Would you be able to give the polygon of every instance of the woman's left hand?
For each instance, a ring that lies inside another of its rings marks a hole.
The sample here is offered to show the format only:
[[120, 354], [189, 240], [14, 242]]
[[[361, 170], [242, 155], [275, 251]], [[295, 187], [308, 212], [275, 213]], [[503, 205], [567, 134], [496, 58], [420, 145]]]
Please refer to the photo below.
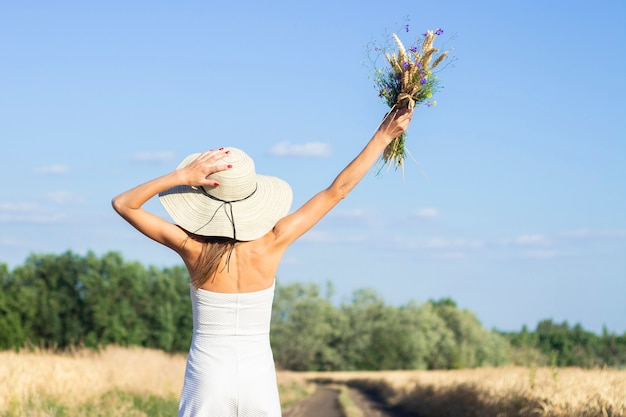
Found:
[[408, 129], [413, 113], [412, 109], [405, 108], [403, 109], [394, 110], [386, 114], [378, 130], [381, 133], [387, 136], [389, 142], [398, 137]]

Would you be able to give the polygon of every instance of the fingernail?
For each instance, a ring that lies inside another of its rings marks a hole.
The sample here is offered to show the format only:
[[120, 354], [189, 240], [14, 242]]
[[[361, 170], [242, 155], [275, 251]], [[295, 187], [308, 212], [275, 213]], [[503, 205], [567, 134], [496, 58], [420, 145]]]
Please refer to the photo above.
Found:
[[227, 168], [232, 168], [232, 165], [228, 164], [230, 165], [227, 165]]
[[226, 154], [229, 154], [231, 152], [229, 151], [225, 151]]
[[220, 149], [220, 151], [224, 149], [223, 147], [218, 149], [219, 151]]
[[215, 183], [214, 186], [216, 187], [220, 185], [219, 183]]

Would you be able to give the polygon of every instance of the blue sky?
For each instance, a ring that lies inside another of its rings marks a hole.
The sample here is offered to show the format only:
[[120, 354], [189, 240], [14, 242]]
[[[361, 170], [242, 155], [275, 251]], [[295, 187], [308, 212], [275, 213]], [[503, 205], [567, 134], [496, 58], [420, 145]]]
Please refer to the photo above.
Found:
[[[441, 38], [456, 60], [439, 74], [443, 89], [436, 94], [437, 107], [418, 108], [408, 133], [408, 148], [417, 162], [407, 161], [404, 182], [399, 172], [371, 173], [330, 215], [288, 250], [278, 274], [279, 283], [333, 281], [338, 302], [349, 299], [352, 290], [371, 286], [392, 305], [448, 297], [475, 313], [486, 327], [513, 331], [547, 318], [581, 324], [588, 330], [626, 332], [626, 26], [626, 4], [622, 1], [497, 1], [387, 2], [318, 0], [279, 2], [3, 2], [0, 6], [0, 136], [6, 152], [0, 170], [4, 192], [0, 198], [0, 261], [11, 268], [23, 264], [30, 253], [121, 251], [125, 258], [160, 267], [181, 264], [176, 255], [139, 235], [112, 212], [109, 200], [119, 192], [174, 168], [188, 154], [222, 146], [240, 146], [255, 158], [258, 172], [285, 178], [294, 188], [294, 207], [328, 185], [371, 137], [387, 108], [374, 89], [367, 57], [368, 44], [402, 28], [408, 17], [409, 31], [399, 33], [407, 45], [427, 29], [444, 28]], [[157, 200], [147, 206], [164, 215]]]

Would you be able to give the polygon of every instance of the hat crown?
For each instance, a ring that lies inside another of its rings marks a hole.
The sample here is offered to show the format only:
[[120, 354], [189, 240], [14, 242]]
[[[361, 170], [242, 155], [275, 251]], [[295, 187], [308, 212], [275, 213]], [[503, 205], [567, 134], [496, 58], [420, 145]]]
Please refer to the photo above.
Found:
[[[273, 228], [278, 220], [287, 214], [292, 201], [292, 190], [286, 182], [276, 177], [256, 174], [254, 162], [246, 153], [236, 148], [226, 148], [230, 152], [211, 165], [215, 166], [232, 165], [232, 167], [209, 175], [221, 185], [214, 187], [205, 186], [201, 188], [187, 185], [178, 185], [159, 193], [159, 198], [164, 207], [175, 223], [190, 233], [205, 236], [217, 236], [231, 238], [241, 241], [248, 241], [260, 238]], [[178, 169], [183, 168], [202, 154], [196, 153], [188, 156], [179, 164]]]
[[257, 186], [256, 179], [255, 165], [253, 160], [242, 150], [235, 148], [226, 148], [229, 154], [225, 157], [217, 161], [214, 165], [232, 165], [232, 167], [222, 171], [212, 174], [211, 177], [218, 182], [219, 186], [203, 186], [205, 192], [211, 196], [223, 201], [230, 202], [241, 200], [247, 198], [255, 191]]

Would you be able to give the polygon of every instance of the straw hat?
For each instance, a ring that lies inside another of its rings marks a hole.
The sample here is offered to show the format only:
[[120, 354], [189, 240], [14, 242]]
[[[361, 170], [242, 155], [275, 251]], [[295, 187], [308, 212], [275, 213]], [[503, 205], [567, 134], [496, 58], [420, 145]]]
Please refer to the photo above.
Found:
[[[235, 148], [226, 148], [231, 152], [223, 158], [216, 162], [216, 165], [231, 164], [232, 168], [211, 175], [220, 185], [216, 187], [208, 186], [193, 187], [184, 185], [177, 186], [159, 194], [160, 201], [174, 221], [188, 232], [205, 236], [229, 237], [241, 241], [255, 240], [263, 236], [273, 228], [277, 221], [287, 214], [292, 202], [292, 192], [289, 184], [280, 178], [256, 174], [253, 160], [242, 150]], [[179, 164], [178, 169], [189, 164], [201, 154], [195, 153], [187, 157]]]

